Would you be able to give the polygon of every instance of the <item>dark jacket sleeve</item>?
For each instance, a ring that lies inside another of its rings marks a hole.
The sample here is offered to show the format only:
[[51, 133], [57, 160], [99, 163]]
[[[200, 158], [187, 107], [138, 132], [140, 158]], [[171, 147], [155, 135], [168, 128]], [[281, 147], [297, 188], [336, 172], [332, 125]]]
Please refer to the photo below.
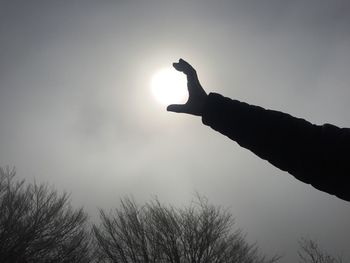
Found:
[[326, 124], [321, 126], [312, 124], [305, 120], [280, 112], [266, 109], [230, 99], [214, 93], [210, 93], [207, 99], [202, 116], [203, 123], [234, 140], [241, 146], [251, 151], [280, 169], [288, 172], [298, 179], [315, 187], [320, 190], [336, 196], [344, 200], [350, 201], [350, 192], [346, 181], [350, 178], [350, 128], [340, 128], [330, 124]]

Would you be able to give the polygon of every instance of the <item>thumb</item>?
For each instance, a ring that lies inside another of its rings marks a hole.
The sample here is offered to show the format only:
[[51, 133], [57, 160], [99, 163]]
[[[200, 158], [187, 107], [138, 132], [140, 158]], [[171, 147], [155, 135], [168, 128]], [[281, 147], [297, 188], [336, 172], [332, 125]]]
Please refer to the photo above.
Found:
[[179, 113], [188, 113], [187, 105], [185, 104], [172, 104], [167, 107], [167, 111]]

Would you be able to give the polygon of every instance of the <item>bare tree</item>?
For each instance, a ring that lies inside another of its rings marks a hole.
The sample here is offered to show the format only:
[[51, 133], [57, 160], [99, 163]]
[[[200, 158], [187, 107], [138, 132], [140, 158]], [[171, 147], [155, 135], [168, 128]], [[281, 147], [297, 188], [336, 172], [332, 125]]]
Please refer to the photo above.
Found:
[[87, 229], [87, 214], [81, 209], [75, 210], [70, 206], [69, 197], [66, 193], [59, 195], [56, 191], [51, 189], [45, 185], [37, 185], [36, 183], [25, 185], [24, 180], [20, 181], [14, 181], [15, 171], [8, 168], [6, 169], [0, 168], [0, 262], [89, 262], [90, 256], [89, 246], [90, 242], [90, 238]]
[[324, 251], [321, 250], [316, 242], [312, 240], [303, 238], [299, 241], [300, 249], [298, 252], [300, 263], [343, 263], [343, 261], [341, 257], [340, 256], [336, 257], [333, 256]]
[[277, 261], [278, 257], [268, 259], [264, 256], [260, 255], [255, 244], [251, 245], [246, 242], [240, 230], [232, 231], [234, 221], [229, 213], [220, 208], [208, 204], [206, 199], [200, 197], [188, 207], [183, 209], [163, 205], [157, 200], [149, 202], [142, 206], [138, 206], [132, 199], [128, 198], [121, 199], [121, 207], [108, 214], [100, 210], [101, 225], [92, 227], [99, 246], [100, 256], [107, 262], [135, 263], [139, 262], [146, 263], [168, 262], [175, 263], [226, 263], [230, 262], [245, 263], [261, 263]]

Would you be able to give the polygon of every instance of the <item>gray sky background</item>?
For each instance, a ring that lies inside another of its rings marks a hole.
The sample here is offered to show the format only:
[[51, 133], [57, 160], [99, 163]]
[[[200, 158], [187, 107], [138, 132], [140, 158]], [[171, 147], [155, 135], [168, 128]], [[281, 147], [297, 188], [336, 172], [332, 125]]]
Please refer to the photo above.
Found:
[[199, 118], [166, 112], [155, 100], [150, 91], [150, 79], [155, 72], [181, 57], [189, 61], [196, 68], [203, 86], [208, 92], [214, 91], [230, 97], [272, 109], [284, 111], [317, 124], [330, 123], [343, 127], [350, 127], [350, 2], [345, 0], [225, 1], [194, 0], [190, 1], [82, 1], [32, 1], [0, 0], [0, 165], [16, 165], [18, 177], [50, 183], [58, 189], [70, 191], [74, 205], [84, 206], [95, 219], [98, 207], [110, 209], [117, 206], [119, 198], [125, 195], [132, 195], [140, 202], [148, 200], [156, 195], [164, 202], [179, 205], [189, 203], [196, 191], [208, 197], [210, 202], [230, 208], [238, 226], [245, 231], [250, 242], [257, 242], [263, 252], [284, 254], [283, 262], [296, 262], [298, 239], [303, 236], [313, 238], [323, 247], [335, 254], [343, 253], [345, 260], [350, 260], [348, 249], [350, 237], [350, 204], [305, 185], [286, 173], [280, 171], [223, 136], [202, 125]]

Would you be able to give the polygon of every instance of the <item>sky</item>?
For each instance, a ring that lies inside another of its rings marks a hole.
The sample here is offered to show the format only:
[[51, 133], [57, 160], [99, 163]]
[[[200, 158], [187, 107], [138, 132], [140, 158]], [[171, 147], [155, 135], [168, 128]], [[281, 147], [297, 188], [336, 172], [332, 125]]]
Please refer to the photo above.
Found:
[[230, 0], [129, 1], [125, 0], [93, 1], [86, 0], [54, 1], [0, 0], [0, 166], [16, 166], [18, 177], [50, 184], [60, 191], [70, 192], [73, 205], [84, 207], [95, 221], [98, 208], [111, 209], [117, 207], [120, 197], [132, 195], [140, 204], [156, 196], [163, 202], [180, 206], [187, 204], [193, 199], [196, 192], [207, 197], [211, 203], [229, 208], [236, 220], [236, 225], [246, 232], [248, 241], [257, 243], [263, 253], [284, 255], [281, 262], [297, 262], [298, 239], [302, 237], [315, 239], [319, 245], [334, 254], [342, 254], [345, 260], [350, 260], [348, 248], [350, 236], [350, 204], [335, 197], [319, 191], [272, 166], [218, 133], [203, 125], [199, 117], [166, 112], [165, 107], [157, 102], [151, 92], [150, 83], [152, 76], [160, 69], [169, 66], [180, 58], [184, 58], [196, 68], [202, 85], [207, 92], [216, 92], [231, 98], [304, 118], [315, 124], [331, 123], [341, 127], [350, 127], [350, 2], [346, 0], [265, 0]]

